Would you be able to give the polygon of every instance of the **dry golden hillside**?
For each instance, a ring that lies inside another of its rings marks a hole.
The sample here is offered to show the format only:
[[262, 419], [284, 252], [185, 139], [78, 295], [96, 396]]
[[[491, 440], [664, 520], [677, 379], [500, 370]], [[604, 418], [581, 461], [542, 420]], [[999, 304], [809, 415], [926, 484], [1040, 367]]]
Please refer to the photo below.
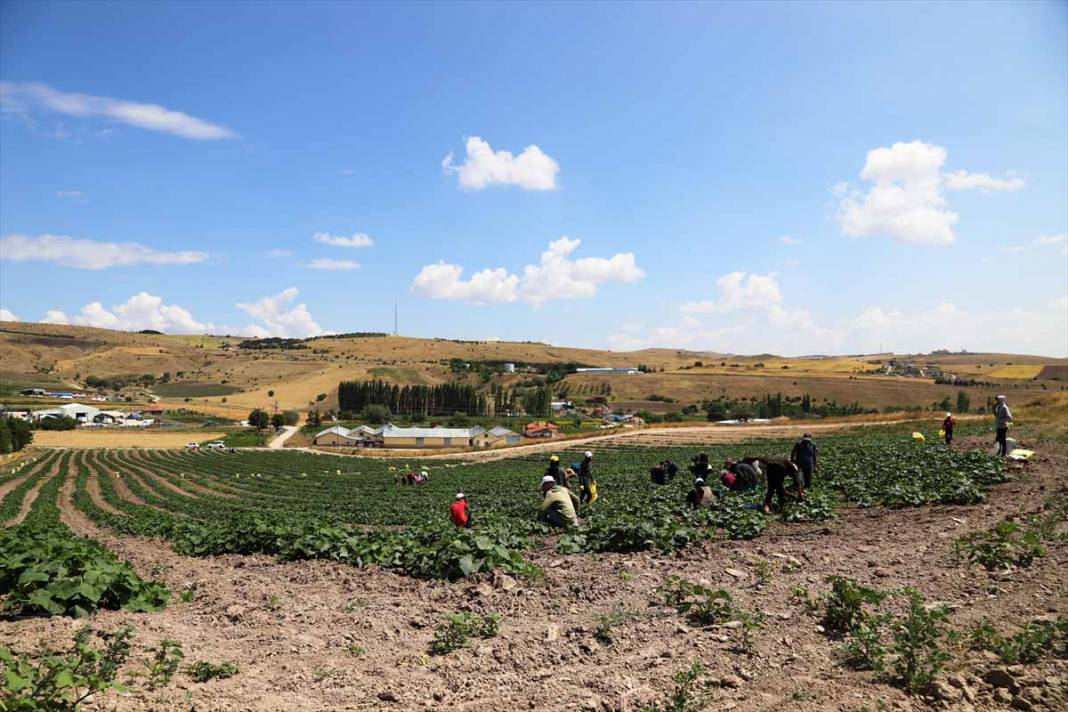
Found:
[[[580, 398], [610, 392], [612, 403], [663, 410], [718, 397], [758, 397], [781, 392], [785, 396], [808, 394], [818, 400], [857, 401], [868, 407], [926, 405], [958, 392], [958, 386], [936, 385], [933, 380], [871, 373], [893, 355], [785, 358], [771, 355], [737, 356], [666, 349], [618, 352], [571, 348], [531, 342], [467, 342], [394, 336], [314, 339], [306, 342], [307, 348], [257, 350], [238, 348], [243, 338], [223, 336], [176, 336], [122, 332], [84, 327], [6, 322], [0, 325], [0, 380], [3, 396], [29, 386], [80, 387], [87, 376], [108, 377], [136, 374], [171, 375], [171, 382], [133, 393], [224, 415], [240, 415], [256, 405], [305, 410], [317, 402], [323, 407], [335, 406], [337, 385], [342, 380], [376, 378], [397, 383], [439, 383], [466, 377], [449, 368], [449, 360], [567, 363], [617, 367], [647, 366], [655, 372], [635, 375], [571, 374], [560, 384], [569, 398]], [[1065, 360], [1001, 354], [948, 354], [927, 356], [895, 356], [918, 365], [938, 365], [947, 372], [992, 383], [968, 389], [976, 406], [998, 390], [1029, 397], [1064, 390], [1065, 381], [1035, 379], [1044, 365], [1064, 366]], [[495, 375], [493, 382], [514, 386], [531, 374]], [[670, 398], [674, 403], [648, 399], [652, 395]], [[482, 383], [471, 374], [468, 382]]]

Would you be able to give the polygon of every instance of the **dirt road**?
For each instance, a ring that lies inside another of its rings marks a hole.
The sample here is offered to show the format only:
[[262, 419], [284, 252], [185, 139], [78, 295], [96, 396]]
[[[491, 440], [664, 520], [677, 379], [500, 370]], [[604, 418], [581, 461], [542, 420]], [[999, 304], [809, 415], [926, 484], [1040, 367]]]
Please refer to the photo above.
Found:
[[274, 437], [268, 444], [268, 449], [279, 449], [283, 448], [286, 441], [298, 430], [297, 426], [284, 426], [281, 433]]

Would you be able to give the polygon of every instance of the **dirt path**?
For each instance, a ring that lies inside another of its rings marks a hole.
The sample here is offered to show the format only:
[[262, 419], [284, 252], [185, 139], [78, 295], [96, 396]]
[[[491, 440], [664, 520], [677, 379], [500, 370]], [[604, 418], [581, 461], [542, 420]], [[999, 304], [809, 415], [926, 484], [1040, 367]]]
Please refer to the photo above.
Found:
[[86, 464], [88, 471], [88, 476], [86, 482], [86, 490], [90, 498], [96, 506], [114, 515], [121, 515], [125, 514], [113, 506], [104, 499], [100, 490], [99, 479], [99, 471], [100, 465], [97, 461], [94, 453], [92, 458], [87, 458]]
[[28, 514], [42, 487], [60, 472], [59, 471], [61, 458], [57, 457], [52, 461], [50, 469], [42, 479], [28, 491], [24, 495], [19, 511], [16, 515], [0, 525], [5, 528], [16, 526], [22, 522]]
[[[104, 476], [109, 477], [116, 494], [123, 500], [133, 504], [150, 508], [160, 512], [171, 513], [155, 505], [150, 504], [130, 489], [122, 478], [117, 473], [109, 472], [110, 468], [105, 464], [101, 463], [100, 469], [104, 471]], [[140, 481], [132, 472], [131, 476]]]
[[198, 495], [182, 488], [172, 482], [167, 478], [149, 469], [148, 464], [143, 460], [139, 451], [128, 451], [123, 459], [128, 468], [135, 471], [143, 483], [146, 479], [158, 484], [168, 490], [191, 499], [198, 499]]
[[[33, 466], [15, 477], [0, 484], [0, 502], [6, 497], [7, 493], [21, 485], [27, 478], [34, 475], [50, 463], [47, 454]], [[59, 457], [54, 454], [53, 457]]]
[[283, 431], [269, 442], [267, 447], [270, 449], [279, 449], [283, 448], [286, 441], [298, 431], [298, 426], [284, 426]]

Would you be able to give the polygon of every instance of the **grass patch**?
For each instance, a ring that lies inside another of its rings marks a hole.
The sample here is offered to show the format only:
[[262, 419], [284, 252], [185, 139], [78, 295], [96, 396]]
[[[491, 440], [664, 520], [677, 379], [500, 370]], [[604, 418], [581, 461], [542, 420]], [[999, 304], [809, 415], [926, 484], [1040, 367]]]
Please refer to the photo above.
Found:
[[158, 384], [152, 387], [152, 392], [162, 397], [174, 398], [222, 396], [240, 392], [240, 388], [232, 385], [210, 382], [178, 382], [163, 384]]
[[257, 431], [254, 429], [250, 428], [239, 430], [228, 434], [221, 439], [225, 446], [230, 447], [265, 447], [271, 434], [267, 431]]

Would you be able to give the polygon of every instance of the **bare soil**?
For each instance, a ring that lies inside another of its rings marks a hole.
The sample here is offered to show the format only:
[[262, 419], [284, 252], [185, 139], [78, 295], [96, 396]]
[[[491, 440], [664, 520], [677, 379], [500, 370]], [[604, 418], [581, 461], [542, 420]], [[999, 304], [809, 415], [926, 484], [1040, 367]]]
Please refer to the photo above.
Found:
[[[20, 507], [19, 512], [1, 525], [5, 527], [10, 527], [18, 525], [25, 519], [38, 495], [41, 488], [55, 476], [59, 473], [60, 459], [58, 458], [51, 463], [48, 473], [28, 491], [24, 495]], [[26, 478], [18, 478], [20, 484]]]
[[[952, 702], [906, 694], [873, 674], [851, 671], [839, 661], [839, 644], [819, 631], [819, 616], [793, 600], [791, 591], [804, 585], [813, 597], [827, 590], [825, 576], [836, 573], [885, 590], [911, 584], [930, 600], [950, 605], [958, 630], [987, 617], [1005, 633], [1038, 615], [1068, 614], [1068, 543], [1055, 541], [1031, 567], [997, 574], [956, 562], [952, 540], [969, 532], [988, 529], [1006, 516], [1038, 512], [1050, 495], [1066, 493], [1068, 445], [1038, 441], [1036, 457], [1018, 470], [1016, 480], [992, 489], [987, 503], [976, 506], [934, 506], [893, 510], [848, 508], [828, 524], [776, 524], [756, 540], [711, 542], [668, 556], [652, 554], [558, 555], [547, 542], [529, 557], [546, 571], [540, 585], [493, 575], [452, 583], [416, 580], [377, 569], [362, 570], [328, 561], [278, 562], [263, 556], [225, 556], [194, 559], [175, 554], [163, 541], [118, 537], [95, 526], [74, 508], [70, 480], [61, 493], [61, 513], [68, 526], [105, 544], [144, 575], [163, 578], [176, 595], [165, 611], [154, 614], [100, 612], [90, 623], [100, 631], [135, 625], [135, 672], [163, 637], [181, 641], [187, 660], [235, 661], [241, 672], [231, 679], [196, 684], [180, 672], [169, 687], [155, 692], [111, 692], [86, 706], [96, 710], [633, 710], [671, 694], [673, 675], [696, 659], [708, 668], [698, 687], [706, 710], [924, 710], [1068, 709], [1068, 661], [1051, 659], [1010, 671], [1016, 690], [998, 690], [979, 678], [1002, 665], [983, 654], [958, 650], [949, 671], [964, 687]], [[751, 656], [737, 650], [737, 630], [696, 627], [662, 604], [656, 590], [670, 574], [728, 589], [740, 605], [767, 615]], [[442, 657], [429, 656], [426, 649], [445, 613], [465, 610], [503, 615], [500, 635]], [[51, 618], [0, 622], [0, 641], [19, 650], [64, 647], [84, 621]], [[594, 637], [598, 615], [624, 611], [608, 642]], [[766, 580], [759, 579], [760, 561], [770, 562]], [[192, 591], [190, 603], [180, 600], [181, 591]], [[961, 446], [986, 446], [975, 439]]]

